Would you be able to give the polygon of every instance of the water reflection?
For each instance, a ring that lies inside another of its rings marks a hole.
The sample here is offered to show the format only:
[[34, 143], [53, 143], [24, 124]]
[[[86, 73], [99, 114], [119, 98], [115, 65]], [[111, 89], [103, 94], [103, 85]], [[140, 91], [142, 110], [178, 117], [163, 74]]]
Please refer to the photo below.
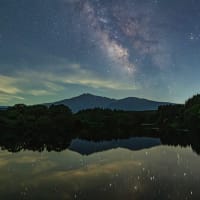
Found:
[[59, 152], [67, 149], [71, 149], [81, 153], [82, 154], [88, 154], [96, 152], [113, 148], [122, 147], [132, 150], [135, 150], [155, 146], [161, 144], [171, 146], [192, 147], [193, 151], [200, 155], [200, 137], [197, 133], [195, 134], [190, 133], [186, 134], [177, 133], [159, 134], [152, 134], [154, 133], [144, 135], [140, 134], [139, 135], [135, 135], [129, 138], [119, 138], [111, 139], [113, 138], [100, 137], [96, 138], [91, 136], [90, 138], [78, 137], [80, 138], [67, 137], [64, 135], [56, 135], [58, 134], [48, 136], [48, 134], [36, 134], [18, 135], [14, 133], [13, 134], [1, 133], [0, 138], [0, 145], [1, 149], [6, 150], [10, 152], [18, 152], [22, 150], [26, 150], [37, 151], [41, 152], [45, 150], [50, 152], [51, 151], [55, 151]]
[[[190, 135], [180, 137], [183, 139], [182, 143], [178, 134], [172, 142], [167, 135], [160, 138], [139, 137], [97, 142], [78, 139], [63, 140], [54, 146], [52, 142], [47, 141], [43, 145], [36, 140], [37, 145], [34, 148], [34, 143], [29, 138], [29, 144], [33, 145], [28, 147], [28, 143], [19, 142], [13, 147], [14, 142], [1, 143], [4, 149], [0, 150], [0, 199], [93, 199], [127, 199], [125, 200], [140, 199], [199, 199], [200, 195], [199, 185], [200, 183], [200, 173], [199, 169], [200, 163], [200, 157], [192, 149], [199, 149], [191, 143]], [[195, 145], [198, 143], [197, 137]], [[22, 145], [17, 148], [17, 144]], [[17, 154], [12, 152], [17, 150]]]
[[117, 148], [125, 148], [131, 150], [138, 150], [146, 148], [150, 148], [154, 146], [160, 145], [161, 143], [159, 138], [138, 137], [132, 137], [134, 138], [122, 139], [115, 139], [108, 141], [98, 141], [100, 142], [91, 141], [80, 139], [77, 138], [72, 140], [68, 148], [69, 149], [77, 152], [81, 154], [86, 155], [107, 150]]
[[200, 158], [192, 152], [191, 148], [172, 147], [164, 146], [157, 146], [150, 149], [145, 149], [138, 151], [133, 151], [122, 148], [118, 148], [84, 156], [78, 153], [68, 150], [60, 152], [38, 152], [26, 151], [13, 154], [6, 151], [0, 151], [0, 186], [0, 198], [3, 199], [128, 199], [197, 199], [200, 195], [199, 187], [200, 179], [200, 170], [199, 172]]

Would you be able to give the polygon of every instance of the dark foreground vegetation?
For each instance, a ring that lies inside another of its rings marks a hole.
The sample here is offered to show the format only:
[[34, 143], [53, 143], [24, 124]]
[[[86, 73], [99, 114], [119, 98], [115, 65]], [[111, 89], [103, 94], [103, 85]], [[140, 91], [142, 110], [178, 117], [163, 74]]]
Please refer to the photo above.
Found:
[[157, 117], [157, 123], [161, 129], [179, 130], [196, 132], [200, 131], [200, 95], [196, 95], [186, 101], [184, 105], [172, 105], [160, 106], [157, 112], [158, 116]]
[[171, 144], [175, 145], [181, 142], [182, 145], [195, 144], [195, 150], [199, 152], [196, 141], [200, 141], [198, 132], [200, 131], [200, 94], [188, 99], [184, 105], [172, 105], [160, 106], [157, 111], [140, 111], [136, 112], [130, 111], [120, 111], [105, 109], [90, 109], [81, 111], [75, 114], [73, 114], [69, 108], [63, 105], [53, 105], [49, 107], [42, 105], [27, 106], [21, 104], [10, 107], [6, 110], [0, 110], [0, 146], [13, 151], [17, 151], [23, 148], [34, 150], [43, 150], [45, 147], [48, 150], [61, 150], [67, 148], [73, 138], [77, 138], [77, 137], [90, 140], [106, 140], [118, 138], [126, 138], [132, 136], [143, 136], [160, 137], [163, 143], [170, 143], [170, 138], [175, 138]]
[[98, 108], [89, 110], [84, 110], [77, 113], [73, 115], [69, 108], [63, 105], [53, 105], [49, 107], [42, 105], [27, 106], [19, 104], [0, 112], [0, 127], [2, 131], [10, 134], [23, 135], [46, 135], [47, 137], [51, 137], [51, 135], [64, 136], [68, 137], [81, 136], [87, 138], [96, 138], [96, 139], [104, 137], [107, 138], [113, 138], [121, 136], [124, 137], [131, 135], [142, 130], [142, 123], [153, 123], [156, 119], [156, 112], [154, 111], [135, 112], [121, 111], [114, 111], [106, 109], [100, 109]]

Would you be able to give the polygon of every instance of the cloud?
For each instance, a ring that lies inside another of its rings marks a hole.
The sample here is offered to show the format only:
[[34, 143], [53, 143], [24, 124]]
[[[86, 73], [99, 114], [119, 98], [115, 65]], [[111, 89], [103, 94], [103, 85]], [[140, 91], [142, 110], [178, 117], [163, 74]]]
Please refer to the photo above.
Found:
[[16, 87], [16, 85], [19, 80], [12, 77], [1, 75], [0, 76], [0, 91], [1, 93], [10, 94], [16, 94], [22, 92], [19, 88]]
[[13, 100], [17, 101], [24, 100], [24, 99], [21, 95], [23, 92], [19, 86], [17, 85], [22, 81], [21, 78], [16, 78], [9, 76], [0, 75], [0, 103], [6, 104], [7, 103]]
[[100, 79], [96, 77], [97, 78], [87, 78], [76, 76], [73, 77], [61, 79], [64, 83], [73, 84], [77, 84], [85, 86], [88, 86], [94, 88], [103, 88], [107, 89], [122, 90], [135, 90], [136, 88], [136, 86], [132, 86], [129, 84], [123, 83], [117, 82], [119, 81], [110, 80], [106, 80]]
[[[10, 76], [0, 75], [0, 103], [5, 104], [28, 103], [33, 102], [29, 100], [32, 96], [32, 100], [38, 101], [36, 98], [40, 97], [40, 101], [45, 101], [45, 98], [53, 97], [64, 94], [70, 87], [76, 86], [79, 88], [85, 88], [93, 90], [97, 89], [106, 91], [111, 90], [116, 90], [114, 91], [123, 90], [127, 91], [134, 90], [138, 88], [132, 81], [122, 78], [118, 79], [114, 76], [104, 76], [100, 73], [94, 71], [93, 68], [88, 69], [88, 66], [77, 63], [72, 62], [71, 64], [67, 59], [54, 57], [49, 59], [52, 59], [54, 64], [55, 62], [54, 67], [45, 63], [40, 65], [40, 67], [33, 68], [22, 66], [17, 70], [13, 70]], [[125, 56], [127, 52], [117, 46], [113, 45], [114, 51], [118, 51], [118, 54], [113, 54], [113, 56], [117, 55], [121, 58], [125, 53]]]
[[24, 98], [20, 96], [8, 95], [0, 93], [0, 103], [7, 103], [12, 100], [16, 100], [14, 101], [19, 100], [24, 100]]
[[50, 95], [55, 94], [46, 90], [42, 90], [38, 89], [40, 90], [35, 89], [33, 90], [29, 90], [31, 91], [27, 92], [34, 96], [39, 96]]
[[[56, 75], [54, 72], [38, 71], [29, 70], [18, 72], [18, 76], [23, 77], [28, 80], [32, 80], [34, 82], [35, 79], [37, 79], [37, 82], [40, 82], [40, 88], [46, 88], [46, 93], [44, 89], [34, 90], [28, 91], [33, 95], [47, 95], [51, 93], [52, 92], [56, 92], [61, 90], [65, 90], [63, 84], [71, 84], [76, 85], [85, 86], [93, 88], [101, 88], [119, 90], [133, 90], [137, 89], [137, 87], [131, 83], [122, 81], [122, 82], [111, 78], [109, 77], [108, 79], [101, 77], [93, 72], [80, 67], [80, 66], [81, 65], [72, 63], [67, 66], [66, 65], [67, 71], [65, 72], [59, 73], [58, 71]], [[33, 82], [29, 84], [33, 85]]]

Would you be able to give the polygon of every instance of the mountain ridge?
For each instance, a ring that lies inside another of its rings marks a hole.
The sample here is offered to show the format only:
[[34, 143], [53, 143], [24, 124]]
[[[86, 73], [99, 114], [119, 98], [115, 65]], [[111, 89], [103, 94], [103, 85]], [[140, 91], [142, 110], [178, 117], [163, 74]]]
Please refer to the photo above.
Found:
[[170, 104], [174, 104], [175, 103], [165, 102], [159, 102], [142, 98], [134, 97], [128, 97], [120, 99], [117, 99], [99, 96], [88, 93], [83, 93], [83, 94], [68, 99], [64, 99], [59, 101], [44, 104], [48, 106], [53, 105], [58, 105], [62, 104], [68, 106], [72, 111], [73, 112], [77, 112], [81, 110], [97, 108], [110, 109], [114, 110], [135, 111], [156, 110], [159, 106], [164, 105]]

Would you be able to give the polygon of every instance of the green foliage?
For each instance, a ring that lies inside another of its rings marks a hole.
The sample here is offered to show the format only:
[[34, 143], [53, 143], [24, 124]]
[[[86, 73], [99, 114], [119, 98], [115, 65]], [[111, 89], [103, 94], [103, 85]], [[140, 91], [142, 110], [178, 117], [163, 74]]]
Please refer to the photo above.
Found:
[[160, 106], [158, 110], [158, 121], [157, 121], [160, 127], [165, 128], [182, 129], [186, 129], [193, 130], [195, 131], [200, 130], [200, 95], [196, 95], [186, 101], [185, 104], [186, 105], [172, 105]]
[[170, 126], [174, 128], [177, 128], [181, 126], [181, 121], [180, 121], [182, 117], [184, 110], [184, 105], [164, 105], [166, 106], [161, 106], [159, 107], [157, 112], [158, 114], [157, 123], [163, 128], [169, 127]]
[[49, 111], [50, 115], [54, 116], [57, 115], [63, 115], [70, 116], [72, 115], [72, 111], [69, 109], [70, 108], [64, 105], [52, 105], [49, 107]]
[[190, 105], [190, 107], [186, 109], [185, 108], [184, 117], [184, 122], [186, 126], [192, 130], [200, 130], [200, 104], [195, 104], [197, 105]]
[[191, 98], [186, 101], [185, 104], [185, 108], [187, 109], [195, 105], [200, 104], [200, 94], [196, 94], [198, 95], [195, 95]]
[[99, 108], [84, 110], [73, 115], [69, 108], [63, 105], [53, 105], [49, 107], [42, 105], [27, 106], [22, 104], [19, 104], [0, 112], [0, 126], [1, 130], [10, 134], [15, 133], [17, 137], [24, 135], [28, 137], [28, 135], [35, 135], [39, 134], [48, 137], [55, 134], [58, 136], [72, 137], [73, 136], [89, 138], [108, 138], [130, 136], [148, 129], [148, 130], [154, 127], [159, 127], [162, 131], [171, 130], [187, 129], [196, 131], [200, 130], [200, 99], [199, 95], [197, 95], [187, 101], [185, 105], [172, 105], [160, 106], [157, 111], [121, 111], [106, 109], [99, 109]]
[[22, 134], [22, 133], [26, 134], [28, 132], [49, 132], [57, 130], [59, 132], [60, 130], [65, 131], [67, 131], [71, 125], [71, 118], [72, 114], [70, 109], [68, 107], [61, 105], [56, 106], [52, 106], [49, 108], [43, 105], [40, 105], [28, 106], [21, 104], [19, 104], [12, 107], [11, 107], [7, 110], [2, 112], [0, 123], [1, 127], [8, 130], [14, 130]]

